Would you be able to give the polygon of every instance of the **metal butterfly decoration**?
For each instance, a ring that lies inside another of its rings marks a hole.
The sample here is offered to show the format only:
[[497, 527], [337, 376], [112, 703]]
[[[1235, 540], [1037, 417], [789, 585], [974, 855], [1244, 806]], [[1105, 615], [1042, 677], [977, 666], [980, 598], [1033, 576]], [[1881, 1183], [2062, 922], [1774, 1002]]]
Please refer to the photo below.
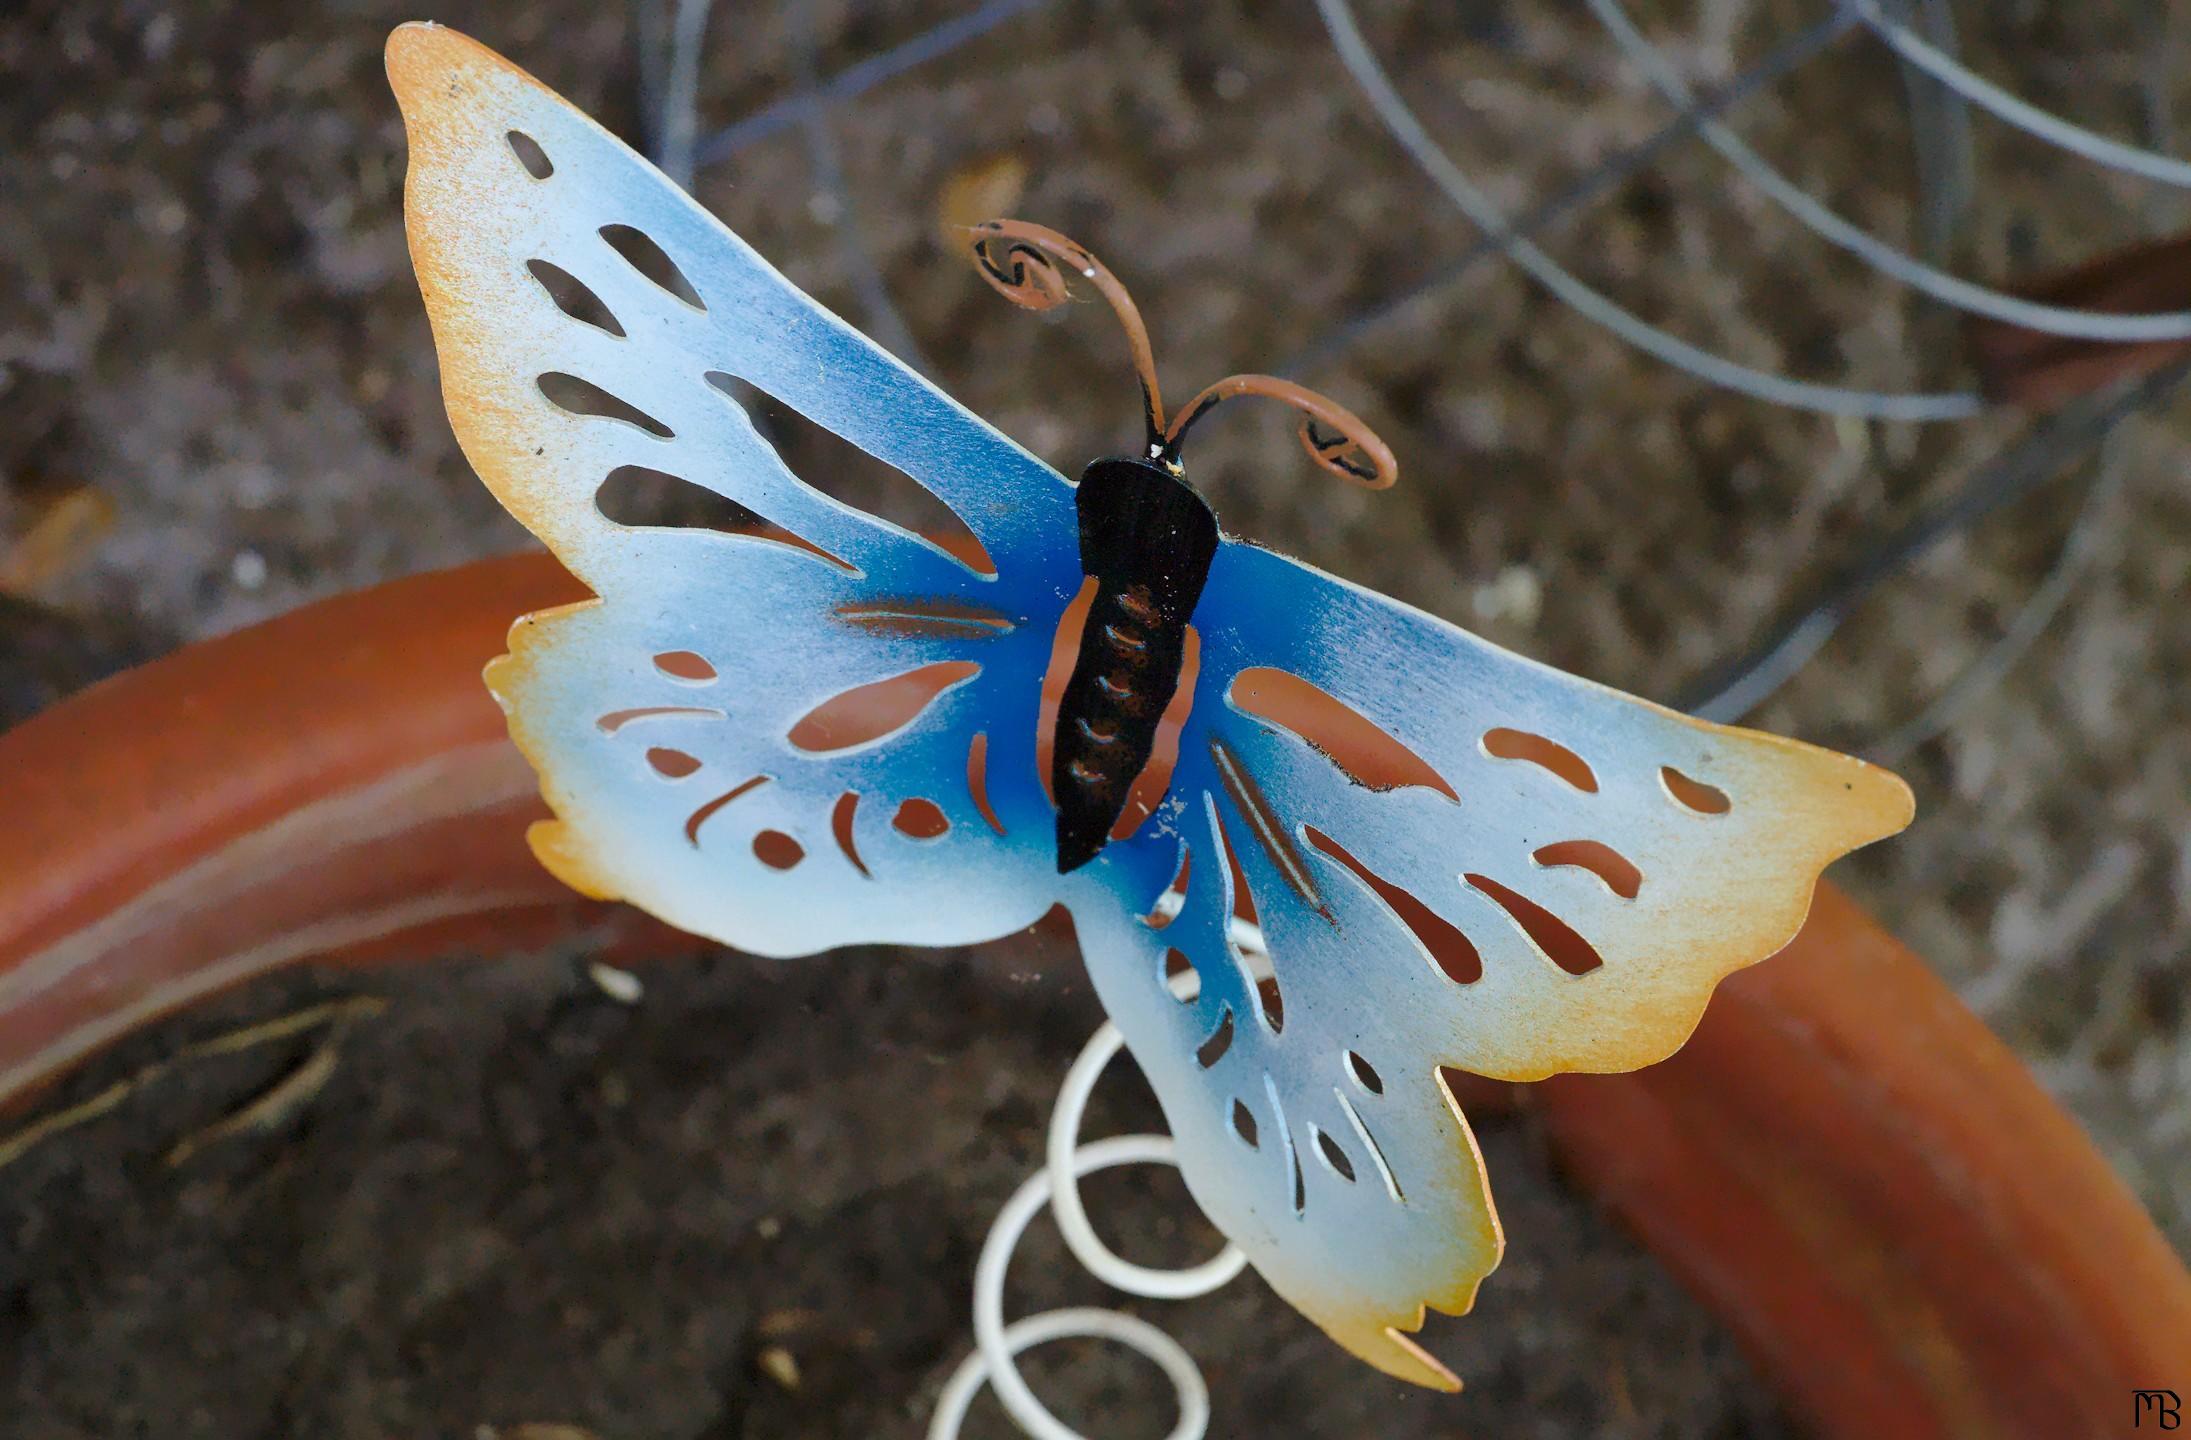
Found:
[[[1144, 454], [1095, 461], [1075, 486], [816, 304], [624, 144], [527, 74], [460, 33], [410, 24], [391, 37], [387, 65], [408, 126], [408, 239], [437, 342], [449, 415], [468, 459], [497, 496], [599, 599], [522, 618], [486, 676], [555, 813], [529, 836], [542, 863], [572, 886], [754, 953], [791, 958], [858, 943], [972, 945], [1069, 911], [1095, 989], [1161, 1101], [1191, 1195], [1279, 1293], [1360, 1358], [1406, 1381], [1456, 1389], [1453, 1374], [1409, 1339], [1429, 1308], [1463, 1313], [1504, 1244], [1474, 1142], [1439, 1067], [1510, 1080], [1648, 1066], [1682, 1045], [1720, 978], [1779, 949], [1796, 933], [1825, 864], [1908, 823], [1911, 793], [1889, 772], [1804, 744], [1691, 719], [1508, 653], [1431, 616], [1226, 534], [1184, 476], [1180, 443], [1198, 415], [1230, 394], [1269, 394], [1301, 409], [1311, 458], [1360, 484], [1391, 483], [1392, 454], [1338, 405], [1267, 376], [1221, 381], [1167, 421], [1145, 335], [1122, 286], [1085, 251], [1047, 230], [999, 221], [973, 237], [989, 281], [1038, 309], [1083, 279], [1110, 299], [1133, 340], [1149, 433]], [[758, 390], [912, 478], [957, 515], [977, 542], [948, 547], [834, 500], [787, 468], [738, 399]], [[605, 479], [626, 466], [674, 475], [733, 501], [751, 521], [726, 532], [617, 524], [596, 503]], [[587, 292], [608, 317], [580, 318], [554, 299], [548, 279]]]

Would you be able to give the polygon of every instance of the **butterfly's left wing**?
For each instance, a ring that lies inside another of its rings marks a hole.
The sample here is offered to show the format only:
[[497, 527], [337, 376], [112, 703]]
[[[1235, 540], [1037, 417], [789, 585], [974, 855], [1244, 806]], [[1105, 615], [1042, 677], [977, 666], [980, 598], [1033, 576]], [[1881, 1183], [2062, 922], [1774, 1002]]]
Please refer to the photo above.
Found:
[[[1039, 694], [1059, 614], [1079, 583], [1071, 491], [1062, 478], [825, 311], [621, 142], [516, 66], [453, 30], [409, 24], [390, 37], [387, 62], [411, 142], [405, 217], [435, 337], [450, 416], [467, 456], [494, 493], [600, 599], [520, 621], [489, 679], [557, 817], [534, 828], [533, 847], [560, 878], [593, 895], [625, 898], [682, 927], [770, 955], [802, 954], [859, 942], [966, 943], [1011, 933], [1057, 903], [1051, 813], [1034, 762]], [[959, 555], [834, 499], [783, 463], [739, 402], [738, 388], [752, 385], [930, 491], [964, 523], [979, 546]], [[619, 471], [677, 478], [739, 507], [729, 531], [617, 523], [598, 498]]]
[[[1792, 939], [1826, 863], [1907, 824], [1911, 795], [1895, 776], [1865, 763], [1792, 741], [1697, 721], [1510, 654], [1428, 615], [1250, 545], [1223, 543], [1198, 610], [1200, 677], [1165, 808], [1129, 846], [1176, 845], [1186, 860], [1185, 894], [1143, 918], [1074, 905], [1098, 991], [1163, 1102], [1192, 1193], [1281, 1293], [1361, 1357], [1405, 1379], [1450, 1386], [1452, 1377], [1407, 1339], [1426, 1307], [1462, 1312], [1500, 1253], [1501, 1238], [1467, 1126], [1437, 1074], [1442, 1065], [1505, 1079], [1636, 1068], [1667, 1056], [1689, 1036], [1716, 982]], [[1163, 983], [1178, 955], [1201, 975], [1200, 996], [1182, 1004]], [[1251, 912], [1268, 957], [1240, 941]]]

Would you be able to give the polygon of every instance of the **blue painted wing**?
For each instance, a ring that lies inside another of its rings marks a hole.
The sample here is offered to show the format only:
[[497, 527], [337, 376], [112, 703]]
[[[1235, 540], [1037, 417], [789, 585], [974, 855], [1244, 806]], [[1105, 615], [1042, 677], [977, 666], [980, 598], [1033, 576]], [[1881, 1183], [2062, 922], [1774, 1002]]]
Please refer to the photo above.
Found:
[[[437, 342], [450, 416], [469, 459], [502, 502], [602, 599], [520, 622], [489, 678], [557, 816], [532, 837], [549, 868], [588, 894], [626, 898], [679, 925], [768, 955], [804, 954], [855, 942], [959, 943], [993, 938], [1028, 925], [1058, 901], [1047, 844], [1052, 814], [1033, 776], [1038, 695], [1059, 613], [1080, 582], [1070, 487], [1056, 474], [826, 312], [607, 132], [502, 58], [448, 29], [409, 25], [391, 39], [388, 65], [410, 131], [407, 230]], [[733, 392], [750, 384], [918, 481], [962, 518], [997, 567], [993, 576], [806, 483], [784, 466]], [[672, 475], [734, 501], [758, 518], [746, 533], [617, 525], [595, 503], [605, 478], [627, 465]], [[882, 737], [830, 717], [832, 699], [896, 681], [904, 697], [866, 704], [904, 715], [904, 726]], [[622, 335], [565, 313], [538, 277], [543, 263], [572, 278], [604, 306]], [[668, 257], [691, 291], [647, 277], [609, 237], [635, 229]], [[611, 396], [641, 418], [574, 410], [549, 398], [553, 393]]]
[[[1907, 821], [1908, 792], [1884, 772], [1801, 745], [1691, 721], [1499, 651], [1440, 621], [1248, 545], [1224, 542], [1194, 620], [1200, 664], [1169, 787], [1139, 827], [1073, 876], [1059, 877], [1039, 758], [1043, 678], [1080, 577], [1070, 486], [816, 305], [620, 143], [512, 65], [451, 31], [411, 25], [391, 40], [388, 62], [409, 132], [408, 227], [459, 440], [496, 495], [601, 598], [522, 621], [488, 677], [556, 815], [532, 837], [544, 863], [588, 894], [629, 899], [675, 924], [763, 954], [795, 956], [854, 942], [967, 943], [1013, 932], [1062, 901], [1072, 912], [1097, 989], [1163, 1102], [1197, 1201], [1286, 1297], [1371, 1364], [1426, 1385], [1454, 1382], [1405, 1338], [1427, 1306], [1464, 1310], [1501, 1244], [1472, 1140], [1436, 1073], [1440, 1064], [1516, 1078], [1648, 1064], [1682, 1042], [1717, 979], [1790, 938], [1825, 863]], [[830, 498], [785, 467], [734, 396], [753, 385], [922, 484], [970, 526], [995, 573]], [[629, 465], [676, 475], [744, 507], [738, 533], [619, 526], [595, 502], [605, 476]], [[538, 278], [543, 263], [587, 289], [621, 334], [564, 310]], [[690, 294], [626, 260], [618, 226], [644, 233], [689, 284]], [[1170, 996], [1174, 951], [1202, 977], [1192, 1002]], [[541, 377], [592, 387], [581, 405]]]
[[[1510, 654], [1433, 617], [1270, 552], [1226, 540], [1197, 611], [1201, 672], [1172, 783], [1145, 866], [1162, 870], [1188, 851], [1186, 895], [1161, 929], [1120, 906], [1073, 908], [1096, 988], [1162, 1101], [1196, 1200], [1281, 1293], [1361, 1357], [1405, 1379], [1450, 1386], [1450, 1374], [1406, 1339], [1428, 1307], [1463, 1312], [1503, 1245], [1468, 1126], [1435, 1072], [1444, 1065], [1511, 1080], [1646, 1066], [1680, 1047], [1720, 978], [1781, 948], [1801, 925], [1819, 872], [1836, 857], [1907, 824], [1910, 793], [1891, 773], [1808, 745], [1690, 719]], [[1176, 949], [1202, 976], [1198, 998], [1182, 1004], [1160, 981]]]

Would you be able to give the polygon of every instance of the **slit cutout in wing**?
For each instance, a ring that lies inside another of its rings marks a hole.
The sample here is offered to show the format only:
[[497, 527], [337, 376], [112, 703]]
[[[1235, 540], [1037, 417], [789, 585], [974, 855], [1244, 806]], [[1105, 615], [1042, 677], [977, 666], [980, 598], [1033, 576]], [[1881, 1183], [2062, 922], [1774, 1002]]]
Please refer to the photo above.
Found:
[[1526, 762], [1539, 767], [1585, 793], [1597, 793], [1599, 786], [1594, 770], [1578, 754], [1548, 737], [1500, 726], [1486, 732], [1482, 739], [1482, 746], [1486, 753], [1498, 759]]
[[850, 627], [880, 637], [899, 639], [993, 639], [1010, 633], [1017, 627], [1011, 617], [995, 610], [957, 600], [906, 598], [902, 599], [848, 601], [835, 607], [833, 614]]
[[736, 800], [769, 780], [767, 775], [756, 775], [700, 806], [689, 815], [684, 830], [687, 842], [695, 848], [699, 846], [699, 832], [707, 821]]
[[1234, 1133], [1250, 1150], [1259, 1149], [1258, 1125], [1254, 1115], [1240, 1099], [1234, 1098], [1231, 1116]]
[[1349, 1075], [1363, 1090], [1372, 1095], [1381, 1095], [1385, 1092], [1382, 1078], [1371, 1063], [1357, 1051], [1346, 1051], [1345, 1060]]
[[949, 819], [934, 801], [921, 797], [914, 797], [902, 802], [892, 820], [893, 828], [909, 838], [922, 841], [938, 839], [948, 833], [951, 827]]
[[989, 798], [987, 773], [988, 737], [986, 732], [977, 732], [969, 744], [967, 774], [969, 796], [979, 815], [994, 833], [1002, 838], [1007, 833]]
[[613, 734], [631, 723], [656, 717], [675, 716], [698, 716], [716, 719], [726, 718], [723, 711], [710, 707], [686, 706], [651, 706], [626, 709], [606, 713], [596, 718], [595, 725], [605, 734]]
[[1088, 575], [1061, 613], [1040, 690], [1037, 713], [1036, 754], [1037, 778], [1047, 802], [1056, 806], [1051, 783], [1055, 730], [1063, 696], [1075, 667], [1087, 617], [1100, 587], [1097, 578]]
[[1266, 1070], [1263, 1077], [1265, 1094], [1270, 1103], [1285, 1162], [1291, 1178], [1291, 1202], [1294, 1213], [1298, 1216], [1305, 1211], [1305, 1181], [1301, 1165], [1299, 1152], [1274, 1077]]
[[982, 668], [973, 661], [939, 662], [843, 691], [812, 708], [793, 725], [786, 738], [797, 749], [813, 753], [834, 753], [874, 744], [910, 727], [944, 692], [973, 678]]
[[1678, 804], [1699, 815], [1714, 816], [1727, 814], [1732, 808], [1731, 799], [1724, 791], [1690, 776], [1669, 765], [1660, 769], [1660, 779], [1667, 792]]
[[[1383, 902], [1394, 917], [1410, 932], [1434, 965], [1449, 979], [1458, 984], [1468, 985], [1482, 978], [1483, 966], [1480, 952], [1467, 936], [1416, 896], [1373, 871], [1330, 837], [1314, 827], [1304, 827], [1303, 835], [1311, 846], [1344, 867]], [[1367, 1071], [1367, 1062], [1350, 1053], [1350, 1059], [1361, 1067], [1356, 1074], [1369, 1089], [1375, 1071]]]
[[855, 573], [855, 567], [821, 547], [766, 520], [755, 511], [704, 486], [652, 467], [625, 465], [612, 470], [595, 493], [595, 507], [602, 516], [617, 525], [633, 528], [649, 526], [704, 530], [789, 546], [826, 562], [847, 573]]
[[1172, 983], [1182, 976], [1194, 972], [1193, 963], [1185, 953], [1175, 947], [1166, 949], [1163, 959], [1160, 978], [1169, 992], [1183, 1003], [1191, 1003], [1189, 997], [1181, 994]]
[[1308, 1127], [1321, 1160], [1330, 1171], [1349, 1183], [1353, 1183], [1357, 1178], [1352, 1160], [1341, 1146], [1325, 1131], [1311, 1123]]
[[1405, 1204], [1405, 1194], [1381, 1146], [1352, 1102], [1342, 1090], [1334, 1088], [1333, 1095], [1369, 1155], [1385, 1186], [1389, 1198], [1396, 1204]]
[[681, 780], [697, 772], [702, 766], [700, 759], [687, 752], [668, 747], [652, 747], [646, 751], [645, 758], [652, 769], [665, 779]]
[[589, 380], [562, 371], [547, 371], [536, 377], [536, 385], [542, 396], [552, 405], [574, 416], [606, 419], [631, 425], [656, 438], [665, 440], [674, 438], [675, 432], [662, 420]]
[[1129, 838], [1163, 801], [1168, 791], [1178, 760], [1181, 733], [1190, 715], [1200, 667], [1200, 639], [1191, 624], [1185, 630], [1178, 686], [1157, 725], [1150, 758], [1131, 784], [1124, 806], [1109, 836], [1113, 842]]
[[873, 878], [857, 849], [854, 834], [854, 824], [860, 797], [857, 792], [846, 791], [833, 806], [831, 816], [832, 835], [847, 860], [863, 877]]
[[812, 489], [873, 519], [884, 527], [945, 556], [981, 578], [993, 579], [998, 574], [993, 560], [966, 522], [932, 492], [897, 467], [877, 458], [749, 382], [722, 371], [708, 371], [705, 379], [727, 402], [741, 405], [790, 471]]
[[1282, 878], [1309, 907], [1319, 913], [1326, 913], [1323, 901], [1303, 859], [1287, 833], [1285, 824], [1256, 780], [1230, 746], [1213, 736], [1208, 745], [1219, 778], [1234, 806]]
[[1559, 968], [1571, 975], [1581, 976], [1599, 968], [1604, 960], [1595, 947], [1558, 916], [1529, 898], [1486, 876], [1472, 873], [1465, 876], [1466, 882], [1499, 905], [1538, 948]]
[[779, 871], [788, 871], [800, 864], [805, 857], [805, 849], [792, 835], [773, 829], [763, 829], [756, 834], [752, 842], [753, 853], [762, 864]]
[[1192, 861], [1192, 849], [1183, 836], [1180, 843], [1180, 860], [1175, 876], [1163, 892], [1159, 894], [1142, 920], [1151, 930], [1161, 930], [1173, 923], [1183, 911]]
[[1642, 875], [1638, 867], [1611, 846], [1592, 840], [1569, 840], [1542, 846], [1533, 852], [1532, 858], [1538, 865], [1549, 868], [1566, 866], [1583, 869], [1595, 876], [1616, 895], [1625, 900], [1634, 900], [1640, 891]]
[[1222, 1010], [1219, 1024], [1210, 1036], [1196, 1050], [1197, 1063], [1205, 1070], [1213, 1068], [1229, 1049], [1233, 1041], [1234, 1033], [1232, 1014], [1229, 1006]]
[[1335, 764], [1357, 784], [1380, 792], [1420, 785], [1453, 800], [1459, 799], [1448, 782], [1421, 756], [1374, 721], [1311, 682], [1289, 672], [1269, 667], [1250, 667], [1238, 672], [1227, 694], [1233, 707], [1295, 736]]
[[591, 326], [617, 338], [625, 338], [627, 332], [608, 305], [590, 288], [567, 271], [545, 260], [534, 259], [527, 262], [527, 269], [551, 301], [569, 318]]
[[704, 312], [707, 306], [683, 271], [651, 236], [629, 225], [609, 224], [599, 230], [600, 237], [639, 274], [665, 292], [694, 310]]
[[1284, 998], [1273, 958], [1265, 950], [1261, 966], [1243, 947], [1243, 932], [1260, 935], [1260, 917], [1253, 893], [1227, 828], [1217, 810], [1214, 796], [1206, 800], [1210, 824], [1225, 866], [1226, 883], [1229, 889], [1231, 922], [1224, 929], [1226, 949], [1254, 992], [1267, 1030], [1273, 1037], [1283, 1033], [1285, 1018]]

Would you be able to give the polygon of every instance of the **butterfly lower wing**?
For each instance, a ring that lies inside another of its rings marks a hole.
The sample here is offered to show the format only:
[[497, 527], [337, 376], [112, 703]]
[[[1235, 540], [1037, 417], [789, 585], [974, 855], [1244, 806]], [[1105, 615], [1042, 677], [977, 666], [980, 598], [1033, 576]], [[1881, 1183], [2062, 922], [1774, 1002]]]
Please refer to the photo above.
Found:
[[[1239, 832], [1205, 791], [1184, 821], [1190, 876], [1178, 917], [1159, 930], [1114, 904], [1073, 907], [1076, 926], [1098, 993], [1163, 1106], [1184, 1177], [1198, 1204], [1276, 1291], [1360, 1358], [1399, 1378], [1435, 1388], [1459, 1388], [1450, 1371], [1406, 1337], [1421, 1324], [1426, 1304], [1454, 1314], [1470, 1309], [1478, 1281], [1497, 1264], [1503, 1242], [1469, 1126], [1428, 1064], [1402, 1067], [1410, 1049], [1381, 1008], [1391, 994], [1349, 980], [1345, 964], [1293, 977], [1291, 961], [1309, 954], [1293, 945], [1280, 991], [1284, 1028], [1274, 1032], [1255, 953], [1241, 948], [1222, 850]], [[1204, 979], [1200, 996], [1180, 1001], [1165, 981], [1185, 958]]]
[[[1057, 617], [1078, 582], [1070, 489], [1061, 478], [811, 301], [626, 146], [515, 66], [452, 30], [409, 24], [391, 37], [387, 61], [409, 134], [406, 227], [437, 343], [450, 417], [468, 458], [500, 500], [602, 599], [523, 621], [490, 679], [557, 815], [532, 837], [544, 861], [582, 890], [631, 899], [678, 925], [770, 954], [801, 953], [866, 939], [945, 944], [1011, 932], [1055, 902], [1046, 805], [1033, 776], [1037, 697]], [[774, 398], [922, 485], [966, 525], [974, 544], [952, 550], [831, 498], [786, 467], [739, 400], [746, 385]], [[608, 476], [631, 467], [695, 484], [739, 507], [732, 533], [615, 524], [596, 500]], [[947, 879], [964, 893], [949, 907], [933, 903]], [[574, 287], [595, 309], [566, 309]]]
[[687, 578], [656, 605], [662, 582], [637, 572], [610, 585], [609, 598], [527, 618], [488, 677], [557, 817], [534, 828], [534, 849], [557, 875], [589, 894], [626, 899], [679, 926], [766, 955], [796, 955], [853, 943], [960, 944], [992, 939], [1030, 925], [1057, 902], [1048, 805], [1034, 780], [1035, 696], [1050, 634], [1040, 623], [970, 635], [884, 636], [839, 616], [841, 582], [796, 550], [762, 544], [758, 554], [723, 555], [742, 542], [659, 535], [641, 553]]
[[[1423, 1384], [1452, 1379], [1405, 1338], [1427, 1307], [1463, 1311], [1500, 1254], [1499, 1232], [1469, 1130], [1436, 1073], [1444, 1065], [1511, 1080], [1648, 1065], [1679, 1048], [1719, 980], [1792, 939], [1826, 863], [1907, 823], [1910, 794], [1892, 774], [1811, 746], [1695, 721], [1506, 653], [1429, 616], [1257, 548], [1224, 544], [1197, 615], [1202, 678], [1171, 785], [1180, 836], [1190, 851], [1188, 895], [1169, 925], [1105, 922], [1087, 947], [1104, 999], [1163, 1100], [1191, 1190], [1280, 1292], [1365, 1360]], [[1160, 985], [1169, 949], [1190, 959], [1202, 980], [1193, 1003], [1170, 1001]], [[1259, 986], [1233, 916], [1253, 911], [1272, 980]]]

